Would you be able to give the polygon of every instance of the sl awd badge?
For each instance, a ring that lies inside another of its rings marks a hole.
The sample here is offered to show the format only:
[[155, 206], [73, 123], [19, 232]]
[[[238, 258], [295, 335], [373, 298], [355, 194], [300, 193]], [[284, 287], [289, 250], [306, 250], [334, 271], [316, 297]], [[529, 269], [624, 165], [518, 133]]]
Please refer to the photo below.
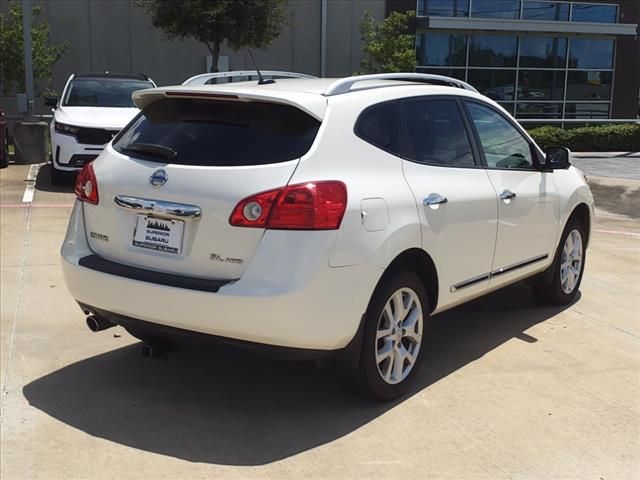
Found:
[[168, 181], [168, 176], [167, 172], [163, 169], [158, 169], [149, 177], [149, 181], [152, 186], [157, 188], [162, 186]]

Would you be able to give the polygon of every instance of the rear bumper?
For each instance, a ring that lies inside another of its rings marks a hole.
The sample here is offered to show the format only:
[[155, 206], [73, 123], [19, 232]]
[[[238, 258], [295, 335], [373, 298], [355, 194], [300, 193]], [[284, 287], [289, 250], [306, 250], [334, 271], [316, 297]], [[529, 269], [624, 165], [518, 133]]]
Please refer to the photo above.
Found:
[[304, 361], [325, 358], [330, 355], [339, 354], [346, 358], [355, 353], [359, 345], [355, 337], [345, 349], [335, 350], [325, 350], [276, 346], [240, 340], [192, 331], [145, 321], [125, 316], [91, 306], [79, 303], [80, 308], [88, 315], [94, 315], [107, 320], [114, 324], [126, 328], [129, 332], [150, 343], [158, 342], [161, 347], [170, 350], [183, 347], [215, 348], [221, 345], [227, 345], [263, 357], [280, 360], [295, 361]]
[[76, 202], [62, 250], [62, 268], [68, 289], [77, 301], [117, 316], [132, 318], [145, 322], [215, 336], [273, 346], [318, 350], [338, 350], [346, 347], [355, 336], [373, 290], [382, 273], [380, 268], [369, 266], [359, 266], [332, 268], [328, 266], [328, 252], [317, 252], [317, 256], [327, 256], [323, 266], [309, 273], [309, 249], [291, 249], [291, 256], [284, 261], [270, 257], [270, 244], [284, 241], [281, 237], [285, 232], [267, 231], [249, 267], [241, 279], [222, 285], [216, 293], [147, 282], [94, 270], [80, 265], [81, 259], [94, 254], [87, 245], [82, 204]]

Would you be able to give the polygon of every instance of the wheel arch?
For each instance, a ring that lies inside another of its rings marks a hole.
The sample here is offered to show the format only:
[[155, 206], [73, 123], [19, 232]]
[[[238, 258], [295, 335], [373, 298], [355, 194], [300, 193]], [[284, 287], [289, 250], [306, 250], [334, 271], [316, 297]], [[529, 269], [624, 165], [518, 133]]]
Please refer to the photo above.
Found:
[[[438, 297], [439, 285], [436, 267], [430, 255], [425, 251], [419, 248], [413, 247], [401, 252], [391, 261], [382, 274], [372, 292], [371, 298], [373, 298], [376, 291], [381, 284], [390, 276], [400, 271], [405, 271], [414, 272], [422, 282], [427, 292], [429, 304], [429, 313], [433, 312], [436, 308], [438, 303]], [[362, 345], [366, 315], [364, 313], [361, 318], [359, 327], [357, 332], [349, 344], [337, 354], [336, 359], [340, 365], [349, 371], [354, 372], [358, 368]]]
[[591, 234], [592, 222], [591, 214], [591, 210], [586, 203], [581, 202], [574, 207], [563, 227], [563, 232], [567, 224], [574, 219], [576, 219], [584, 225], [587, 238], [585, 240], [585, 247], [588, 246]]
[[413, 272], [419, 277], [427, 291], [429, 302], [429, 309], [432, 313], [437, 306], [438, 302], [439, 285], [437, 271], [432, 258], [427, 252], [419, 248], [410, 248], [398, 254], [390, 263], [385, 270], [376, 287], [390, 275], [399, 271], [408, 271]]

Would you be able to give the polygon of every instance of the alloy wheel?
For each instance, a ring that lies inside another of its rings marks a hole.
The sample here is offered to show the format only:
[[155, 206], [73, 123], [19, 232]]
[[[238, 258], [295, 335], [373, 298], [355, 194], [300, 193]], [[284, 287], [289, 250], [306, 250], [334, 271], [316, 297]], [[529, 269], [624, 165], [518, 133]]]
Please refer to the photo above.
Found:
[[384, 381], [389, 384], [397, 384], [403, 381], [410, 374], [416, 362], [422, 342], [423, 324], [423, 311], [419, 297], [412, 289], [404, 287], [395, 292], [388, 300], [379, 318], [376, 334], [376, 347], [375, 352], [378, 371]]
[[565, 294], [571, 294], [575, 289], [578, 283], [582, 267], [583, 257], [583, 246], [582, 237], [578, 229], [573, 229], [567, 236], [563, 249], [560, 270], [560, 278], [562, 288]]

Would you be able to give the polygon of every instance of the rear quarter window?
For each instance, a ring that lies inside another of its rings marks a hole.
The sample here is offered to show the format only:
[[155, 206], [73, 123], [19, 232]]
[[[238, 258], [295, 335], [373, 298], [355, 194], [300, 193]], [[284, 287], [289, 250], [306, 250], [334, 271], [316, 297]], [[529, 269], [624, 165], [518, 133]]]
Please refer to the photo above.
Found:
[[139, 115], [114, 141], [114, 148], [123, 154], [131, 155], [131, 146], [147, 145], [165, 147], [174, 151], [176, 156], [168, 160], [150, 151], [146, 153], [138, 151], [133, 156], [148, 160], [176, 164], [204, 166], [238, 166], [272, 164], [296, 159], [304, 155], [311, 148], [321, 122], [292, 106], [260, 102], [243, 102], [188, 99], [163, 99], [150, 104]]
[[391, 101], [369, 107], [362, 112], [356, 122], [354, 130], [355, 134], [360, 138], [376, 147], [396, 155], [399, 153], [399, 146], [397, 114], [397, 101]]

